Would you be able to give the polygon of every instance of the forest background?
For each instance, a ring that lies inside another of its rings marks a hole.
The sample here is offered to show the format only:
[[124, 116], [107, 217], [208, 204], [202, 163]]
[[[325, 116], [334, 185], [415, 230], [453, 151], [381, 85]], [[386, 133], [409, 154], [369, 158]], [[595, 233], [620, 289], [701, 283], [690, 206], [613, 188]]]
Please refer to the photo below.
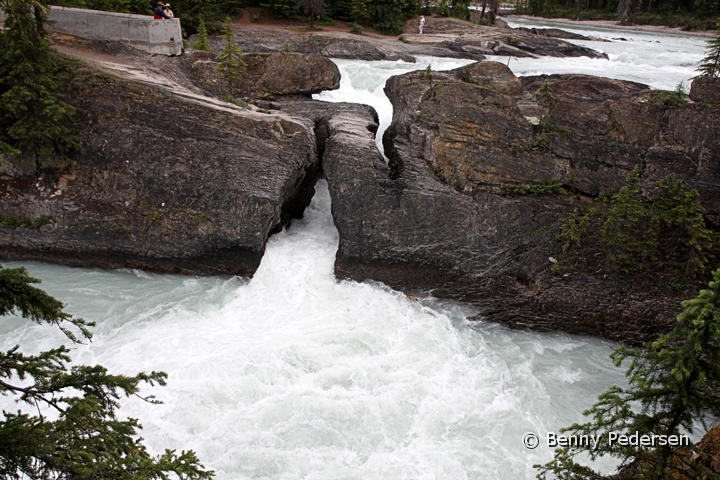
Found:
[[[212, 34], [220, 31], [221, 23], [226, 17], [239, 18], [244, 8], [250, 10], [251, 21], [260, 23], [290, 20], [311, 20], [315, 29], [322, 29], [322, 25], [335, 25], [338, 21], [373, 29], [382, 34], [397, 35], [403, 33], [405, 21], [421, 14], [426, 15], [451, 16], [484, 24], [489, 23], [488, 14], [500, 6], [501, 0], [483, 0], [479, 2], [468, 0], [220, 0], [172, 0], [172, 11], [181, 19], [186, 37], [196, 33], [202, 18]], [[626, 24], [662, 25], [690, 30], [713, 30], [720, 27], [720, 0], [508, 0], [502, 7], [513, 7], [513, 13], [553, 18], [568, 18], [580, 20], [608, 20], [617, 19]], [[150, 15], [154, 5], [147, 0], [53, 0], [52, 4], [61, 6]], [[507, 8], [503, 8], [504, 14], [511, 14]]]

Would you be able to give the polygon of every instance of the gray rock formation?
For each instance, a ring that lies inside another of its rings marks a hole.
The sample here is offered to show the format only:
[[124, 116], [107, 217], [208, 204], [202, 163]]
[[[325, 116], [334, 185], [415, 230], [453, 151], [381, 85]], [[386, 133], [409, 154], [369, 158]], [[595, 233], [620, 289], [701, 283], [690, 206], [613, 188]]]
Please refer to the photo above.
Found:
[[[250, 98], [269, 98], [278, 96], [297, 95], [309, 96], [324, 90], [333, 90], [339, 87], [340, 73], [337, 67], [331, 60], [313, 53], [288, 53], [246, 54], [242, 57], [247, 66], [233, 83], [238, 95]], [[221, 89], [229, 90], [229, 85], [215, 69], [219, 64], [214, 53], [196, 51], [185, 54], [179, 62], [189, 74], [191, 81], [205, 93], [214, 96], [220, 96]]]
[[170, 272], [252, 275], [260, 261], [268, 236], [282, 227], [293, 216], [300, 215], [310, 199], [319, 168], [312, 122], [279, 112], [265, 115], [207, 99], [187, 98], [144, 85], [91, 73], [68, 99], [78, 109], [81, 128], [79, 149], [71, 155], [76, 167], [64, 175], [14, 176], [6, 158], [1, 182], [0, 213], [35, 222], [46, 216], [50, 221], [39, 228], [0, 228], [0, 255], [4, 258], [33, 259], [86, 266], [127, 267]]
[[710, 104], [720, 104], [720, 78], [714, 77], [699, 77], [692, 82], [690, 96], [693, 101], [698, 102], [702, 102]]
[[[655, 180], [672, 172], [700, 191], [709, 219], [717, 219], [720, 175], [711, 165], [720, 165], [718, 131], [705, 125], [718, 125], [720, 110], [699, 107], [669, 108], [654, 102], [654, 93], [640, 84], [576, 75], [547, 76], [518, 79], [502, 65], [490, 62], [472, 65], [447, 73], [414, 72], [390, 79], [385, 89], [394, 106], [393, 122], [383, 138], [390, 165], [386, 166], [372, 150], [361, 123], [350, 130], [345, 124], [330, 128], [345, 129], [342, 141], [328, 143], [324, 163], [333, 203], [333, 217], [340, 233], [340, 247], [335, 261], [338, 278], [381, 281], [405, 291], [419, 291], [472, 303], [480, 308], [482, 317], [512, 326], [596, 335], [630, 343], [644, 342], [673, 324], [680, 302], [659, 285], [633, 285], [620, 278], [577, 274], [558, 276], [551, 272], [559, 245], [555, 242], [558, 220], [602, 190], [609, 193], [621, 187], [628, 172], [638, 163], [646, 164], [645, 187], [651, 189]], [[509, 185], [553, 180], [577, 191], [576, 195], [508, 195], [504, 189]]]

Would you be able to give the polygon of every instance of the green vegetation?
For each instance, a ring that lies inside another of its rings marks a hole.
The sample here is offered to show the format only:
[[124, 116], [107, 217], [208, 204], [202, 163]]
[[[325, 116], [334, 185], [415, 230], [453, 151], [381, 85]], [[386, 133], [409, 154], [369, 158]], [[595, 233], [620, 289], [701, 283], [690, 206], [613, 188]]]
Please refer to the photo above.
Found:
[[119, 235], [126, 237], [130, 237], [133, 233], [132, 229], [125, 227], [122, 226], [118, 224], [114, 220], [110, 220], [108, 223], [112, 231]]
[[[117, 416], [120, 397], [137, 396], [150, 403], [160, 403], [152, 397], [140, 397], [140, 384], [165, 385], [167, 376], [164, 372], [139, 373], [133, 376], [111, 374], [102, 366], [77, 365], [72, 362], [69, 348], [62, 346], [34, 355], [23, 354], [17, 345], [8, 351], [0, 352], [0, 394], [14, 397], [29, 413], [3, 411], [0, 423], [0, 477], [4, 479], [148, 479], [164, 480], [172, 478], [191, 480], [212, 478], [213, 472], [205, 470], [192, 450], [179, 453], [169, 450], [156, 457], [151, 456], [136, 433], [142, 427], [135, 419], [122, 419]], [[95, 324], [72, 316], [64, 311], [62, 303], [34, 285], [41, 281], [29, 276], [24, 268], [8, 269], [0, 266], [0, 315], [18, 314], [41, 325], [57, 326], [73, 344], [92, 339], [90, 330]]]
[[246, 70], [247, 65], [242, 58], [242, 50], [235, 42], [235, 38], [230, 17], [227, 17], [223, 26], [223, 31], [222, 36], [225, 41], [225, 45], [223, 49], [218, 55], [219, 64], [216, 69], [228, 83], [229, 95], [232, 96], [233, 86], [233, 81], [239, 77], [241, 71]]
[[[589, 419], [587, 423], [573, 425], [560, 431], [569, 436], [599, 436], [598, 446], [582, 444], [557, 449], [553, 461], [539, 467], [538, 478], [652, 480], [720, 478], [705, 464], [709, 463], [706, 454], [690, 441], [688, 446], [655, 445], [642, 447], [609, 442], [609, 433], [670, 436], [693, 433], [700, 424], [707, 431], [707, 415], [719, 416], [720, 412], [720, 398], [717, 394], [720, 388], [720, 270], [716, 270], [707, 290], [701, 290], [697, 298], [681, 302], [684, 310], [677, 318], [678, 324], [672, 332], [647, 345], [641, 351], [620, 347], [610, 356], [618, 367], [626, 360], [630, 362], [626, 375], [628, 382], [628, 388], [613, 386], [599, 396], [598, 401], [583, 414]], [[594, 460], [608, 455], [620, 461], [619, 475], [603, 475], [575, 460], [579, 455]]]
[[283, 46], [280, 51], [283, 53], [292, 53], [295, 51], [288, 39], [283, 45]]
[[279, 18], [294, 19], [299, 18], [299, 4], [297, 0], [267, 0], [263, 3], [259, 3], [257, 6], [263, 7], [275, 16]]
[[[349, 32], [355, 34], [359, 35], [363, 35], [364, 33], [364, 29], [358, 24], [354, 22], [349, 23], [350, 28]], [[402, 37], [400, 41], [403, 41]]]
[[716, 0], [697, 0], [690, 2], [683, 0], [592, 0], [577, 2], [569, 2], [565, 0], [523, 0], [518, 3], [518, 13], [528, 14], [546, 17], [585, 20], [620, 20], [624, 22], [639, 25], [658, 25], [672, 27], [681, 27], [687, 30], [709, 30], [716, 29], [720, 23], [720, 3]]
[[679, 83], [675, 91], [670, 92], [661, 90], [653, 91], [650, 98], [649, 103], [657, 106], [669, 108], [678, 108], [683, 107], [689, 104], [687, 97], [687, 93], [685, 88], [683, 82]]
[[720, 77], [720, 31], [719, 29], [714, 38], [708, 40], [707, 51], [707, 56], [701, 60], [698, 70], [700, 72], [700, 76], [715, 77]]
[[423, 78], [432, 84], [434, 77], [432, 70], [432, 66], [430, 63], [426, 68], [423, 75]]
[[46, 216], [41, 216], [34, 221], [23, 217], [19, 218], [8, 214], [2, 214], [0, 217], [0, 226], [7, 228], [22, 228], [37, 229], [51, 222], [53, 218]]
[[538, 90], [537, 99], [538, 104], [546, 109], [551, 109], [554, 105], [558, 98], [553, 92], [552, 89], [548, 83], [544, 83]]
[[208, 39], [208, 33], [203, 19], [200, 19], [197, 34], [197, 39], [193, 46], [194, 49], [202, 51], [212, 51], [212, 49]]
[[62, 169], [72, 164], [65, 155], [77, 144], [77, 138], [69, 126], [76, 110], [60, 99], [61, 87], [57, 74], [62, 65], [51, 46], [44, 25], [47, 19], [47, 12], [43, 4], [36, 0], [0, 0], [0, 6], [5, 16], [5, 29], [0, 31], [0, 149], [5, 153], [19, 154], [32, 159], [39, 169]]
[[[199, 32], [200, 22], [204, 22], [209, 33], [220, 33], [223, 19], [227, 16], [236, 17], [241, 15], [244, 4], [253, 2], [240, 2], [233, 0], [172, 0], [172, 7], [175, 17], [180, 18], [183, 31], [185, 37]], [[152, 9], [155, 3], [145, 0], [51, 0], [50, 4], [68, 7], [83, 8], [106, 11], [130, 13], [144, 15], [152, 15]]]
[[551, 181], [540, 182], [536, 182], [524, 184], [505, 185], [503, 189], [506, 194], [514, 195], [518, 196], [522, 195], [539, 194], [568, 195], [569, 191], [565, 188], [560, 180], [549, 180]]
[[[240, 17], [243, 8], [251, 9], [251, 21], [255, 23], [268, 20], [292, 20], [305, 19], [310, 22], [310, 28], [314, 28], [314, 24], [325, 25], [334, 25], [336, 20], [351, 22], [364, 27], [371, 27], [383, 34], [398, 35], [404, 31], [404, 22], [422, 13], [429, 16], [433, 11], [430, 2], [417, 0], [205, 0], [201, 2], [197, 0], [174, 0], [172, 3], [175, 16], [181, 19], [185, 36], [197, 33], [203, 20], [209, 33], [219, 33], [222, 29], [222, 19], [228, 15], [234, 18]], [[152, 3], [140, 0], [52, 0], [53, 4], [63, 6], [152, 15]], [[469, 20], [470, 0], [441, 0], [440, 4], [434, 6], [435, 13]]]
[[718, 248], [718, 234], [706, 227], [702, 208], [697, 190], [687, 190], [681, 181], [670, 175], [657, 184], [658, 195], [648, 200], [641, 195], [640, 167], [636, 167], [627, 177], [627, 184], [611, 197], [601, 196], [596, 200], [596, 205], [583, 214], [577, 211], [562, 220], [558, 239], [562, 244], [563, 253], [567, 254], [565, 269], [575, 267], [594, 271], [627, 275], [645, 274], [650, 276], [659, 274], [684, 275], [703, 273]]

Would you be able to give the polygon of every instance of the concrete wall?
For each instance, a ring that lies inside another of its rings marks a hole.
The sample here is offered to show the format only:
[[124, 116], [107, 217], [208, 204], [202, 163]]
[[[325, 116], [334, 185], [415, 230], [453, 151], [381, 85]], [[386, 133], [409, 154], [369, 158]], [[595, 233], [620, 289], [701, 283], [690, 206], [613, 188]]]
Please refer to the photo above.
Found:
[[94, 40], [109, 40], [123, 42], [141, 50], [156, 54], [177, 55], [182, 54], [182, 33], [179, 19], [164, 20], [154, 20], [152, 16], [136, 15], [92, 10], [50, 6], [49, 11], [49, 19], [55, 23], [50, 23], [47, 28], [52, 31]]

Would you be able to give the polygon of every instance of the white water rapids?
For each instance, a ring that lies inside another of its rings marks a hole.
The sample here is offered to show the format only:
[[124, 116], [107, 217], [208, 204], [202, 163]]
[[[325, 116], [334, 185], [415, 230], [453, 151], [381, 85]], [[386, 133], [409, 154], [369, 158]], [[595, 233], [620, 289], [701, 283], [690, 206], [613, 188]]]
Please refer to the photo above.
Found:
[[[414, 301], [379, 284], [336, 281], [332, 269], [339, 236], [331, 220], [328, 190], [323, 180], [304, 218], [270, 239], [261, 265], [253, 279], [193, 278], [136, 272], [77, 269], [43, 264], [8, 262], [7, 267], [27, 266], [32, 275], [43, 279], [42, 288], [67, 303], [67, 312], [98, 322], [92, 344], [76, 346], [73, 355], [78, 363], [104, 365], [117, 374], [164, 369], [170, 375], [166, 388], [144, 388], [165, 403], [153, 406], [133, 398], [124, 401], [122, 413], [140, 419], [146, 444], [156, 454], [165, 448], [194, 449], [207, 467], [216, 471], [218, 479], [518, 479], [535, 477], [534, 464], [549, 461], [553, 452], [544, 445], [544, 435], [582, 419], [581, 414], [607, 386], [624, 382], [622, 372], [612, 366], [608, 357], [613, 345], [602, 340], [566, 335], [511, 331], [497, 325], [465, 320], [475, 312], [467, 306], [430, 299]], [[343, 75], [341, 91], [322, 93], [321, 98], [374, 104], [387, 124], [390, 103], [380, 95], [386, 77], [433, 63], [433, 68], [453, 68], [467, 62], [424, 58], [419, 64], [338, 61]], [[4, 351], [19, 343], [27, 353], [48, 349], [64, 341], [59, 331], [15, 317], [0, 318], [0, 346]], [[587, 74], [586, 63], [636, 73], [644, 69], [615, 66], [632, 53], [605, 60], [552, 59], [552, 63]], [[541, 447], [528, 451], [521, 441], [525, 431], [540, 434]], [[552, 71], [547, 60], [538, 60], [517, 72]], [[682, 67], [676, 53], [670, 76], [679, 68], [688, 79], [694, 66]], [[663, 83], [659, 75], [640, 80], [655, 86]], [[5, 410], [17, 408], [8, 397], [0, 399]], [[694, 39], [702, 56], [702, 39]], [[650, 71], [661, 72], [654, 59]], [[522, 62], [510, 61], [511, 68], [518, 69]], [[613, 44], [595, 44], [609, 49]]]

